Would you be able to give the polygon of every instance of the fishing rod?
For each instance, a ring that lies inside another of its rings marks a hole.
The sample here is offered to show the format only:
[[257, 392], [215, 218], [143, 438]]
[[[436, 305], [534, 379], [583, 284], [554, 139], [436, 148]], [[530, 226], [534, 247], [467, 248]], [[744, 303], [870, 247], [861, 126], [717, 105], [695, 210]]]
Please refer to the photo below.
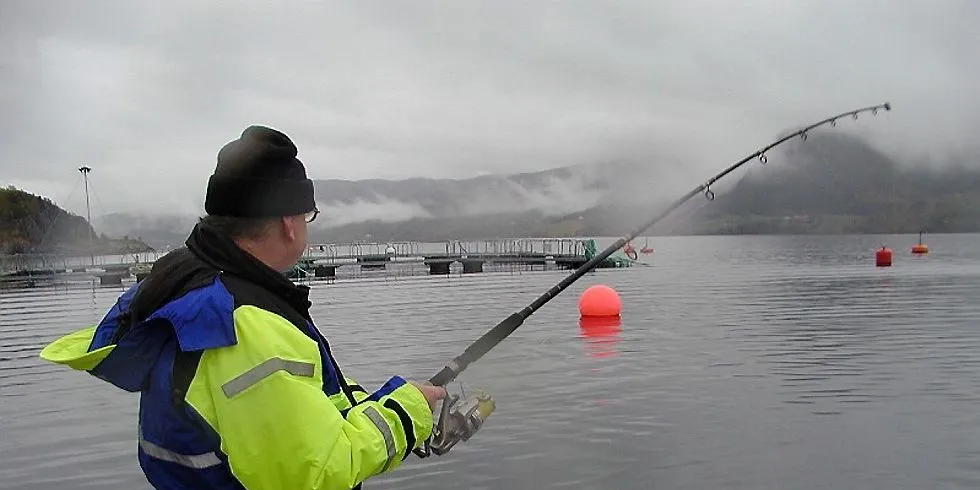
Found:
[[[891, 104], [885, 103], [852, 110], [829, 117], [791, 133], [759, 149], [713, 176], [681, 197], [659, 214], [618, 239], [611, 245], [585, 263], [522, 309], [511, 314], [470, 345], [429, 380], [432, 385], [443, 386], [452, 381], [472, 363], [479, 359], [521, 326], [527, 318], [642, 232], [658, 223], [695, 195], [703, 193], [710, 202], [716, 197], [709, 187], [716, 182], [757, 157], [762, 164], [767, 164], [766, 152], [798, 135], [805, 142], [808, 132], [827, 123], [836, 128], [837, 120], [849, 116], [856, 120], [861, 112], [870, 112], [875, 116], [881, 108], [890, 112]], [[489, 396], [481, 394], [470, 400], [462, 408], [452, 409], [459, 397], [451, 394], [443, 403], [439, 421], [433, 429], [432, 442], [426, 440], [425, 447], [415, 453], [421, 457], [426, 457], [432, 451], [442, 455], [456, 443], [472, 436], [494, 409], [494, 402]]]

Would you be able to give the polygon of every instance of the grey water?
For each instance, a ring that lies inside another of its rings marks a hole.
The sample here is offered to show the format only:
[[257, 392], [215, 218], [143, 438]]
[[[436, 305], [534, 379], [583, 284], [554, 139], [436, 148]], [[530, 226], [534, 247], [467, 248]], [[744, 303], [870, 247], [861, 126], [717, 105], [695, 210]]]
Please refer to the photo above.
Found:
[[[980, 235], [925, 235], [929, 255], [911, 256], [916, 236], [819, 236], [675, 237], [650, 239], [654, 254], [639, 256], [644, 265], [588, 274], [548, 304], [449, 387], [455, 393], [484, 389], [495, 397], [497, 410], [477, 435], [444, 456], [421, 460], [412, 456], [392, 473], [368, 481], [366, 489], [481, 488], [662, 488], [666, 489], [977, 488], [980, 478]], [[38, 350], [60, 335], [98, 321], [121, 291], [120, 287], [7, 291], [0, 294], [0, 487], [24, 489], [94, 487], [108, 489], [149, 488], [136, 460], [136, 395], [121, 392], [91, 376], [39, 361]], [[372, 389], [392, 374], [426, 380], [486, 330], [558, 282], [567, 272], [509, 272], [465, 275], [404, 277], [313, 284], [314, 314], [346, 373]], [[599, 282], [616, 288], [624, 308], [619, 326], [580, 326], [576, 302], [583, 289]], [[884, 244], [895, 250], [892, 268], [874, 267], [874, 250]]]

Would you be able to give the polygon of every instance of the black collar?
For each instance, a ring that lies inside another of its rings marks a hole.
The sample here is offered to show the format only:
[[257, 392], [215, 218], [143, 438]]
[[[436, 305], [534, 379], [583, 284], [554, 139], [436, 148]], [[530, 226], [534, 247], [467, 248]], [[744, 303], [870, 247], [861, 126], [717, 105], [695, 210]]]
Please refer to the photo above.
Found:
[[256, 284], [280, 297], [300, 312], [304, 317], [309, 318], [309, 287], [295, 284], [281, 273], [269, 267], [241, 248], [230, 238], [221, 232], [203, 223], [198, 223], [191, 232], [185, 243], [188, 249], [201, 260], [225, 274], [230, 274]]

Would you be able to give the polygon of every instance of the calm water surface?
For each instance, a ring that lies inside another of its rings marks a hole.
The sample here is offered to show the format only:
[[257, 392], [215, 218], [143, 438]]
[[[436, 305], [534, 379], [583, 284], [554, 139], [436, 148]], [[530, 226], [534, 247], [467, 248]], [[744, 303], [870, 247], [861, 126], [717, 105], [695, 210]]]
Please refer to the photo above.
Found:
[[[486, 389], [497, 398], [497, 411], [480, 433], [445, 456], [421, 460], [411, 456], [401, 469], [366, 486], [375, 489], [468, 488], [709, 488], [748, 489], [881, 488], [886, 489], [977, 488], [980, 481], [980, 235], [927, 235], [931, 254], [916, 258], [907, 252], [917, 237], [681, 237], [650, 240], [657, 253], [640, 257], [650, 265], [587, 275], [533, 316], [519, 330], [461, 376], [462, 389]], [[136, 463], [136, 395], [124, 393], [90, 376], [40, 362], [36, 355], [44, 344], [69, 331], [98, 321], [121, 290], [117, 288], [0, 292], [0, 488], [149, 488]], [[314, 314], [347, 374], [374, 388], [392, 373], [426, 379], [496, 322], [523, 306], [563, 277], [563, 271], [348, 281], [313, 286]], [[625, 307], [619, 330], [578, 325], [577, 294], [595, 282], [610, 284], [620, 292]], [[884, 243], [896, 250], [893, 268], [874, 268], [873, 250]]]

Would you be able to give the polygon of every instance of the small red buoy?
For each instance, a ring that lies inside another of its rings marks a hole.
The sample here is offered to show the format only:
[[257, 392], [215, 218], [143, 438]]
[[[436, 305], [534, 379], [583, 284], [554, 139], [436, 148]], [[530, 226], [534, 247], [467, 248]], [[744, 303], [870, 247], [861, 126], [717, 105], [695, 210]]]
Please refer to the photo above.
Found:
[[928, 247], [922, 243], [922, 233], [920, 230], [919, 235], [919, 242], [912, 246], [912, 250], [911, 250], [913, 254], [928, 254]]
[[884, 245], [881, 249], [877, 250], [875, 255], [876, 267], [888, 267], [892, 265], [892, 251], [886, 247]]
[[589, 317], [619, 316], [621, 311], [621, 301], [617, 292], [608, 286], [599, 284], [591, 286], [582, 293], [579, 299], [578, 305], [581, 317]]
[[645, 242], [644, 246], [640, 249], [641, 253], [645, 254], [649, 254], [654, 252], [654, 249], [649, 246], [648, 241], [645, 241]]

